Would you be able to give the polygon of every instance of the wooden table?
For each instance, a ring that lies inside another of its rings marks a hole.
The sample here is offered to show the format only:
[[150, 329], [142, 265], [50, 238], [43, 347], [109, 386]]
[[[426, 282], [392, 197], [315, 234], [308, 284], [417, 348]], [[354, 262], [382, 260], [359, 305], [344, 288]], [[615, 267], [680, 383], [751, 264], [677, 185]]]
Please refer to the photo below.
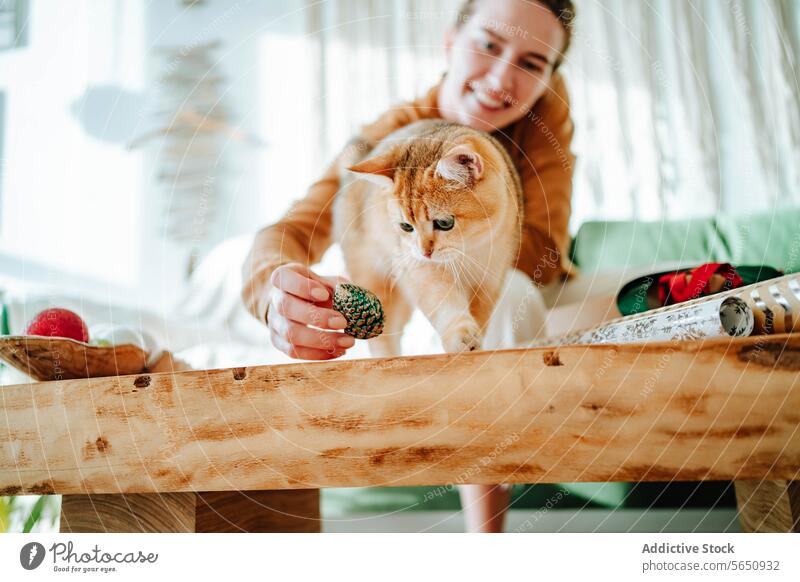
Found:
[[474, 353], [196, 371], [165, 371], [140, 375], [60, 381], [3, 387], [0, 420], [0, 494], [64, 494], [63, 531], [319, 531], [318, 489], [328, 487], [512, 483], [699, 480], [735, 480], [742, 527], [748, 531], [800, 531], [800, 334], [630, 345], [576, 346]]

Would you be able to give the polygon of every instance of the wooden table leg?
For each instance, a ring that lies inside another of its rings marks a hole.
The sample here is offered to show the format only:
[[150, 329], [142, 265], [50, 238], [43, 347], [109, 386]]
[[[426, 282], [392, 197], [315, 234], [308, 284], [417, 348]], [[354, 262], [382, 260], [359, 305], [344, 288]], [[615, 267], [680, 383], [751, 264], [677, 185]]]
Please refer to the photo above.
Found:
[[800, 481], [768, 481], [738, 481], [734, 482], [740, 522], [743, 532], [789, 532], [800, 533]]
[[197, 494], [190, 492], [147, 494], [112, 494], [66, 495], [62, 497], [60, 531], [64, 533], [94, 533], [98, 532], [119, 533], [189, 533], [195, 531], [195, 507]]
[[320, 507], [320, 494], [318, 489], [305, 490], [240, 491], [206, 492], [197, 494], [195, 523], [197, 532], [260, 532], [317, 533], [321, 531]]

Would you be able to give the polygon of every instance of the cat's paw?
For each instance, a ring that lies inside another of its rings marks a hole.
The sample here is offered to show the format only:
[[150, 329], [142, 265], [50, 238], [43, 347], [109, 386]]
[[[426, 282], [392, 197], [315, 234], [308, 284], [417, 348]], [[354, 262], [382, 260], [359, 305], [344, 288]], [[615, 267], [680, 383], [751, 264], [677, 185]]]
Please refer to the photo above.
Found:
[[442, 340], [443, 346], [446, 352], [451, 353], [456, 353], [474, 351], [481, 349], [482, 337], [480, 330], [477, 325], [472, 324], [459, 327], [443, 335]]

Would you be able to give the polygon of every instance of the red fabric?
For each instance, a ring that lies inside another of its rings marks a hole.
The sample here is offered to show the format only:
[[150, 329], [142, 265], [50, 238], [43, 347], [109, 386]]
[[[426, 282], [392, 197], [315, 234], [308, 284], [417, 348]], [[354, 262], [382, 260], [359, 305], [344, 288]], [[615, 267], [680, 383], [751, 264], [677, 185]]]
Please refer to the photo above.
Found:
[[[689, 271], [682, 271], [670, 273], [661, 276], [658, 283], [659, 302], [663, 305], [679, 303], [708, 294], [708, 283], [714, 274], [721, 274], [728, 283], [728, 288], [742, 287], [743, 281], [733, 266], [727, 263], [708, 263], [699, 266]], [[687, 274], [691, 276], [691, 281], [687, 283]]]

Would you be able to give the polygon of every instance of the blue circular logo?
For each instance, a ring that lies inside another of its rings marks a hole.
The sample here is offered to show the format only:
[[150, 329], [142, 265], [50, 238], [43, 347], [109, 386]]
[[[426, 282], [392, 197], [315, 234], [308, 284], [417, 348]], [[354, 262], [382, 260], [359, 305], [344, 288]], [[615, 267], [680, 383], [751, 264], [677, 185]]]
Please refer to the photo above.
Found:
[[45, 549], [43, 545], [37, 542], [30, 542], [23, 546], [20, 552], [20, 562], [23, 568], [27, 570], [32, 570], [38, 567], [43, 561], [45, 557]]

